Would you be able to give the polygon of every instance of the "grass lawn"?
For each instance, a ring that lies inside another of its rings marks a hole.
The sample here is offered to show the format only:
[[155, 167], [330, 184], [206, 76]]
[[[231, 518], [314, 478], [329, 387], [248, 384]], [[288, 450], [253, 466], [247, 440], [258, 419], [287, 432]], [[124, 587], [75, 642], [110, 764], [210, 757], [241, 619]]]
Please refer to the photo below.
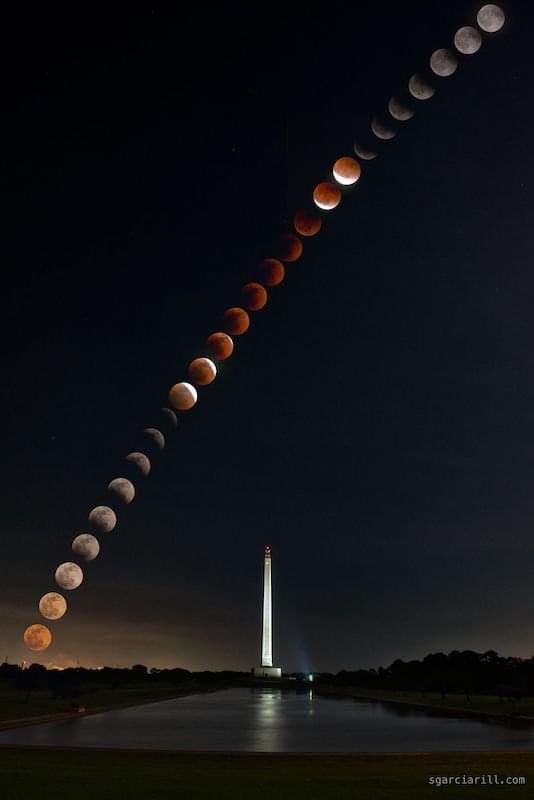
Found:
[[[146, 754], [105, 751], [46, 751], [0, 748], [0, 778], [1, 796], [10, 800], [45, 800], [49, 798], [74, 797], [79, 800], [114, 800], [118, 797], [130, 800], [237, 800], [362, 800], [419, 800], [438, 797], [456, 800], [468, 798], [525, 798], [533, 796], [534, 778], [534, 755], [522, 753], [327, 756]], [[527, 784], [523, 786], [443, 786], [439, 789], [428, 784], [429, 775], [465, 775], [526, 776]]]
[[[392, 700], [447, 709], [463, 709], [467, 711], [478, 711], [493, 714], [534, 715], [534, 697], [526, 697], [516, 701], [500, 701], [496, 695], [471, 695], [468, 701], [465, 694], [456, 694], [450, 693], [443, 697], [440, 693], [411, 691], [394, 691], [374, 690], [356, 687], [348, 690], [348, 694], [380, 700]], [[344, 693], [342, 688], [340, 693]]]

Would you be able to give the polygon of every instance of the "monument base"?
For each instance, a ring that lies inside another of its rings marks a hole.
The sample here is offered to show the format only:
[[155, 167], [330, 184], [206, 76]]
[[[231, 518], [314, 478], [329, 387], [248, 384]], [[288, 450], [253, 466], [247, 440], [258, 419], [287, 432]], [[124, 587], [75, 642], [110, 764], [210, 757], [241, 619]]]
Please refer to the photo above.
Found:
[[281, 679], [282, 675], [281, 668], [279, 667], [267, 667], [261, 666], [259, 667], [254, 667], [252, 670], [253, 675], [258, 678], [277, 679]]

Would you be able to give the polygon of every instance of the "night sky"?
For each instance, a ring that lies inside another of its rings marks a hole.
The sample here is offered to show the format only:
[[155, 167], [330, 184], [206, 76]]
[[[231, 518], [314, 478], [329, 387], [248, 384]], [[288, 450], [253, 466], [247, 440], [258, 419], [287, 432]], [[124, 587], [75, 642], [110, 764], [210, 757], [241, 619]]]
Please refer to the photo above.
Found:
[[57, 589], [52, 575], [59, 562], [71, 560], [70, 541], [84, 529], [90, 507], [111, 501], [105, 487], [114, 476], [132, 476], [123, 459], [134, 448], [151, 454], [141, 430], [151, 424], [169, 433], [158, 410], [212, 331], [276, 241], [338, 156], [351, 155], [354, 136], [370, 143], [369, 120], [425, 66], [434, 48], [451, 46], [456, 28], [473, 22], [480, 2], [311, 4], [290, 11], [262, 6], [195, 7], [186, 12], [150, 3], [123, 12], [87, 7], [13, 9], [4, 21], [2, 157], [3, 210], [1, 315], [3, 356], [1, 485], [0, 656], [52, 664], [180, 666], [193, 669], [248, 669], [259, 662], [262, 555], [265, 542], [272, 545], [276, 608], [275, 661], [287, 670], [356, 668], [423, 656], [429, 651], [471, 648], [529, 657], [534, 651], [534, 274], [533, 246], [534, 168], [532, 159], [533, 11], [507, 2], [507, 26], [461, 63], [454, 77], [435, 80], [438, 90], [398, 132], [331, 214], [268, 300], [193, 411], [186, 414], [147, 479], [135, 479], [138, 495], [111, 535], [101, 534], [102, 555], [86, 567], [84, 584], [67, 595], [69, 613], [50, 627], [56, 639], [47, 653], [32, 655], [21, 642], [25, 626], [41, 620], [36, 604], [43, 593]]

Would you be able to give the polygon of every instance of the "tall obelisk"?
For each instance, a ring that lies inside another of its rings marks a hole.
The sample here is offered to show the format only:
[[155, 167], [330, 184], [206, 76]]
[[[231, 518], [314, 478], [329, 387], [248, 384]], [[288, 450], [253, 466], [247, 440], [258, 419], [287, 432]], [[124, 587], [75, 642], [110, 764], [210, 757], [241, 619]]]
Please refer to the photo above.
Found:
[[272, 678], [281, 678], [281, 667], [273, 667], [272, 632], [272, 590], [271, 567], [271, 550], [269, 545], [265, 545], [264, 555], [263, 598], [262, 642], [261, 657], [261, 666], [253, 669], [255, 677]]

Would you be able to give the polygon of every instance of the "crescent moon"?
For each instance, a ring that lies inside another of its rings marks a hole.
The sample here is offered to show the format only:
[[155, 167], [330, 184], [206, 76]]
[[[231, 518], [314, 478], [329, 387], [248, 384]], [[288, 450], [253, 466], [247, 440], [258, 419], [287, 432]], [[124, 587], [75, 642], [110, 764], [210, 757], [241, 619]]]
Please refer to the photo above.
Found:
[[415, 74], [410, 78], [408, 87], [411, 95], [415, 98], [422, 101], [430, 99], [435, 94], [435, 88], [418, 74]]
[[391, 97], [388, 104], [388, 109], [391, 116], [395, 119], [399, 121], [405, 121], [409, 120], [413, 117], [415, 112], [411, 109], [403, 104], [395, 97]]
[[377, 156], [376, 152], [355, 141], [353, 147], [355, 154], [360, 158], [364, 160], [374, 160]]
[[386, 125], [382, 122], [376, 117], [372, 117], [371, 126], [372, 131], [376, 137], [384, 141], [391, 140], [396, 136], [396, 131]]
[[132, 452], [126, 456], [126, 460], [135, 465], [140, 471], [145, 476], [149, 475], [151, 468], [150, 460], [144, 453], [138, 452]]
[[142, 431], [146, 434], [159, 449], [163, 449], [165, 446], [165, 439], [162, 433], [158, 429], [154, 428], [147, 428]]
[[169, 408], [164, 407], [160, 410], [163, 414], [169, 421], [173, 427], [177, 427], [178, 423], [178, 418], [174, 411]]
[[115, 512], [109, 506], [98, 506], [93, 508], [88, 517], [89, 521], [104, 532], [110, 532], [116, 527], [117, 519]]
[[119, 477], [112, 480], [109, 484], [107, 488], [114, 493], [126, 504], [130, 504], [133, 500], [135, 496], [135, 489], [133, 484], [128, 479]]
[[90, 534], [81, 534], [76, 536], [72, 543], [72, 549], [75, 554], [83, 558], [84, 560], [89, 561], [94, 560], [98, 555], [100, 551], [100, 546], [98, 540]]

